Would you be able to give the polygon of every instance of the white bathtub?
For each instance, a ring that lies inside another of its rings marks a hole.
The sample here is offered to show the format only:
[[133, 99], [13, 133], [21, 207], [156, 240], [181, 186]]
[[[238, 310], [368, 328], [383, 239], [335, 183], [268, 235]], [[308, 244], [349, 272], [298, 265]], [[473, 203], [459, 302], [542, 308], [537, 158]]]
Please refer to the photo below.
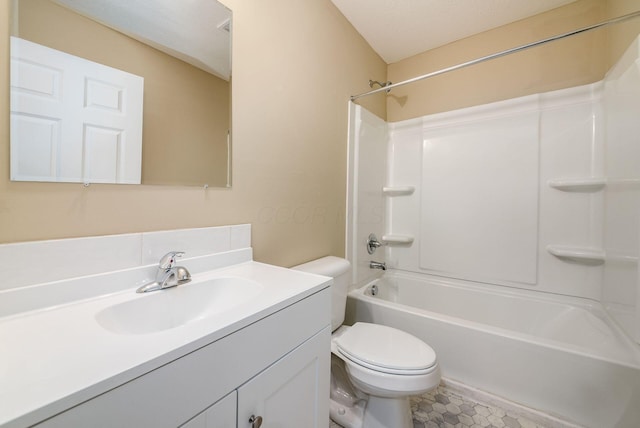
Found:
[[[539, 293], [451, 280], [398, 271], [388, 271], [384, 277], [349, 293], [346, 323], [361, 321], [379, 323], [402, 329], [421, 338], [435, 349], [445, 377], [563, 419], [594, 428], [617, 427], [640, 428], [640, 348], [625, 337], [598, 304], [587, 300], [543, 295]], [[372, 285], [377, 286], [377, 295], [372, 295]]]

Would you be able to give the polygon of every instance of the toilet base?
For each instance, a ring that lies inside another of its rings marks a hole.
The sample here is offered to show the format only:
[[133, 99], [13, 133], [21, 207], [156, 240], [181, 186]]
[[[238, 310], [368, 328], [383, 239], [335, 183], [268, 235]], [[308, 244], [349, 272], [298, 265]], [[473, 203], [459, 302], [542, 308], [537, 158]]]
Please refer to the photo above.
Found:
[[374, 395], [368, 395], [358, 391], [350, 381], [342, 360], [336, 356], [332, 354], [331, 375], [330, 414], [331, 419], [345, 428], [413, 428], [413, 424], [408, 395], [391, 398], [385, 398]]
[[346, 406], [340, 402], [330, 399], [329, 403], [330, 409], [330, 418], [335, 422], [345, 428], [363, 428], [364, 415], [366, 403], [363, 399], [350, 406]]
[[361, 400], [350, 406], [346, 406], [338, 401], [330, 399], [330, 416], [332, 420], [345, 428], [413, 428], [413, 421], [408, 397], [396, 398], [385, 398], [370, 396], [368, 400]]
[[391, 427], [398, 428], [413, 428], [413, 420], [410, 408], [409, 397], [386, 398], [370, 396], [364, 414], [364, 428], [387, 428]]

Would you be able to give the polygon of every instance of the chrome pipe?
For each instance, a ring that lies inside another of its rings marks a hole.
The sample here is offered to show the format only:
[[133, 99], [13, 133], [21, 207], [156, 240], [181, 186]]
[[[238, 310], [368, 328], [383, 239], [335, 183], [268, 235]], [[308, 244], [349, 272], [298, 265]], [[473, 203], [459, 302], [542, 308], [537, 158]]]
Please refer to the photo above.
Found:
[[384, 91], [388, 93], [391, 89], [443, 74], [470, 66], [525, 50], [558, 40], [621, 22], [640, 16], [640, 11], [636, 11], [625, 15], [575, 30], [509, 49], [442, 69], [419, 76], [364, 93], [356, 95], [350, 97], [352, 102], [359, 98], [375, 94]]

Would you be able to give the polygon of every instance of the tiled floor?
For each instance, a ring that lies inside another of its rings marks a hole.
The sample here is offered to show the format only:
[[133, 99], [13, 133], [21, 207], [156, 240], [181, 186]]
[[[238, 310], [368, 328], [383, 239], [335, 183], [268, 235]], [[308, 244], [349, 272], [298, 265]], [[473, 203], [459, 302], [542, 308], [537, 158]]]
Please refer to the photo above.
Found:
[[477, 403], [439, 386], [436, 390], [411, 398], [412, 410], [414, 421], [414, 428], [459, 427], [457, 428], [470, 427], [477, 428], [481, 427], [510, 428], [544, 428], [517, 414], [493, 406]]
[[[482, 427], [497, 428], [546, 428], [516, 414], [491, 405], [480, 404], [449, 390], [445, 387], [440, 386], [434, 390], [419, 396], [410, 397], [414, 424], [414, 428], [478, 428]], [[343, 428], [331, 420], [330, 428]]]

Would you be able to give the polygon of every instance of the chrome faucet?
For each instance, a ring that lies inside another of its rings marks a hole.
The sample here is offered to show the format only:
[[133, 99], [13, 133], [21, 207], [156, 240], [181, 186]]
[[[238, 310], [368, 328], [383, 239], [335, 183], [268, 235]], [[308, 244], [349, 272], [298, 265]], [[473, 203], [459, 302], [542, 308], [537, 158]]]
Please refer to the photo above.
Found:
[[181, 266], [175, 266], [176, 257], [177, 258], [181, 257], [186, 253], [177, 251], [171, 251], [162, 257], [159, 262], [158, 269], [155, 281], [144, 285], [140, 287], [136, 290], [137, 293], [141, 293], [159, 290], [173, 287], [190, 282], [191, 280], [191, 275], [185, 267]]
[[380, 269], [384, 271], [386, 271], [386, 263], [384, 262], [370, 261], [369, 266], [372, 269]]

